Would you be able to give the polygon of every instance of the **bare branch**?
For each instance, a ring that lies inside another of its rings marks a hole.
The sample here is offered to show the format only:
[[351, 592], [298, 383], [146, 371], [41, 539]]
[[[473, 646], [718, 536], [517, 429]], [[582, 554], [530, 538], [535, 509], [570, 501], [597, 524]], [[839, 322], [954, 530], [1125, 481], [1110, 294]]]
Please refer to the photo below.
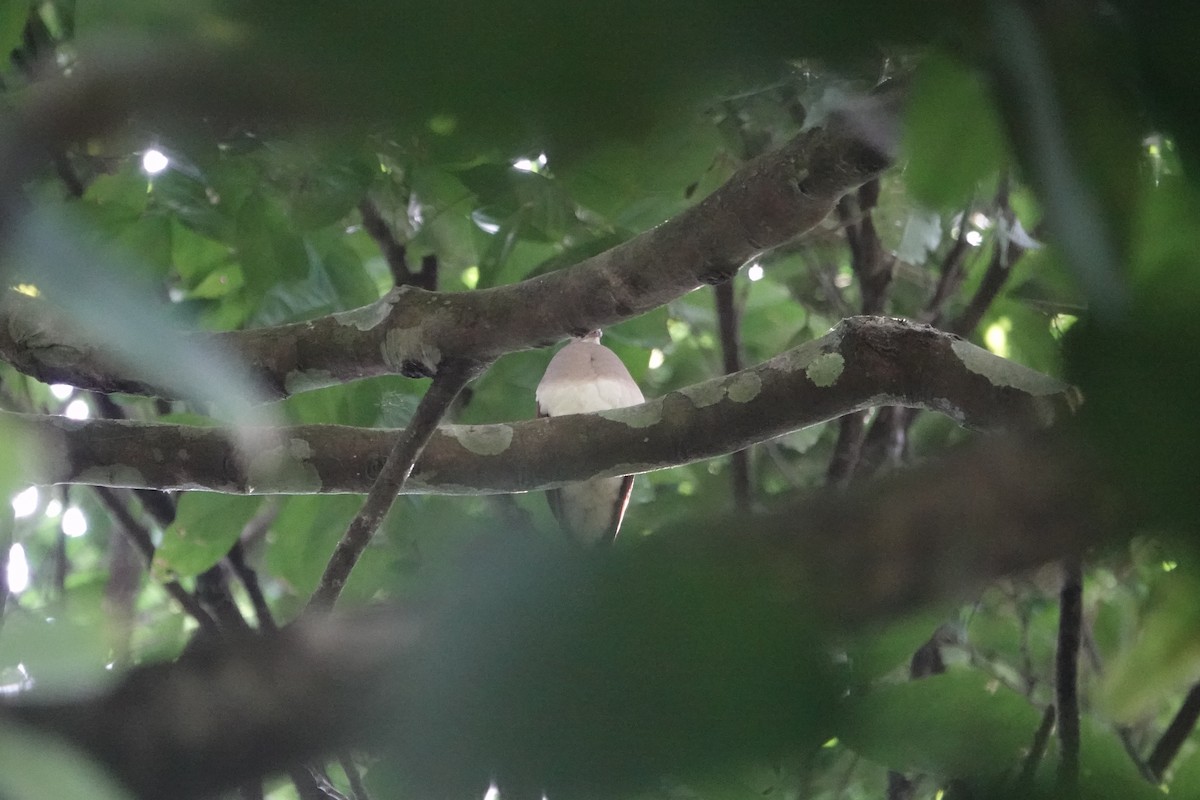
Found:
[[1029, 751], [1022, 764], [1021, 771], [1017, 779], [1016, 788], [1019, 796], [1028, 796], [1032, 793], [1036, 773], [1049, 744], [1051, 734], [1054, 728], [1056, 716], [1056, 710], [1054, 704], [1050, 704], [1044, 709], [1042, 719], [1036, 731]]
[[[478, 494], [542, 490], [575, 480], [652, 471], [734, 452], [792, 431], [873, 406], [898, 404], [946, 413], [968, 427], [991, 430], [1038, 428], [1070, 415], [1078, 400], [1076, 391], [1061, 382], [998, 357], [945, 332], [896, 319], [859, 317], [843, 321], [826, 335], [741, 372], [685, 388], [634, 407], [609, 412], [491, 425], [441, 427], [434, 435], [403, 491], [410, 493]], [[258, 454], [246, 465], [221, 429], [116, 421], [77, 421], [0, 413], [40, 438], [43, 457], [26, 467], [29, 481], [206, 490], [233, 493], [366, 493], [381, 468], [396, 434], [387, 431], [322, 425], [280, 428], [279, 449]]]
[[417, 461], [451, 404], [468, 382], [482, 371], [482, 364], [462, 361], [451, 361], [442, 363], [430, 386], [420, 402], [408, 429], [398, 435], [360, 510], [352, 520], [329, 560], [308, 606], [308, 610], [328, 610], [335, 604], [352, 570], [412, 472]]
[[1178, 754], [1183, 745], [1188, 739], [1200, 718], [1200, 684], [1191, 687], [1180, 708], [1155, 746], [1151, 754], [1146, 761], [1146, 766], [1155, 781], [1162, 781], [1167, 769]]
[[[465, 563], [438, 585], [438, 594], [406, 608], [355, 616], [316, 616], [273, 635], [198, 645], [177, 663], [133, 670], [115, 690], [91, 700], [0, 702], [0, 716], [61, 733], [115, 769], [142, 797], [195, 797], [346, 747], [385, 742], [401, 763], [437, 779], [486, 778], [492, 767], [554, 768], [563, 784], [631, 773], [595, 766], [636, 752], [637, 773], [732, 756], [730, 731], [748, 731], [757, 748], [793, 740], [804, 716], [828, 686], [813, 659], [818, 628], [846, 629], [935, 601], [961, 598], [989, 580], [1078, 552], [1126, 524], [1118, 491], [1096, 478], [1091, 460], [1071, 454], [1060, 442], [990, 440], [850, 493], [830, 492], [766, 515], [734, 514], [640, 540], [600, 559], [514, 532], [475, 540]], [[467, 717], [446, 714], [448, 696], [472, 711]], [[767, 710], [762, 718], [747, 711], [747, 697]], [[636, 703], [592, 702], [597, 698], [644, 698]], [[724, 611], [715, 620], [709, 611], [716, 601]], [[661, 747], [683, 741], [688, 752]], [[546, 729], [574, 734], [547, 737]], [[430, 791], [431, 797], [466, 794]]]
[[1061, 749], [1058, 776], [1059, 788], [1069, 797], [1077, 796], [1080, 761], [1080, 729], [1078, 687], [1078, 664], [1082, 634], [1082, 568], [1078, 557], [1071, 557], [1065, 563], [1063, 569], [1064, 575], [1060, 598], [1060, 616], [1056, 659], [1055, 686], [1058, 730]]
[[[404, 285], [370, 306], [305, 322], [257, 330], [193, 334], [208, 345], [237, 352], [250, 365], [269, 394], [276, 396], [381, 374], [429, 377], [443, 359], [458, 358], [488, 363], [504, 353], [539, 346], [640, 315], [702, 286], [727, 280], [753, 255], [789, 240], [820, 222], [843, 194], [882, 172], [892, 161], [881, 149], [896, 118], [899, 95], [895, 91], [832, 117], [827, 125], [804, 132], [780, 149], [749, 163], [709, 197], [663, 224], [580, 264], [518, 283], [475, 292], [439, 294]], [[103, 354], [47, 304], [10, 291], [0, 301], [0, 357], [27, 374], [47, 382], [62, 382], [99, 391], [163, 395], [167, 391]], [[432, 266], [423, 266], [422, 273], [436, 274]]]
[[394, 285], [399, 286], [413, 283], [413, 275], [408, 266], [406, 247], [397, 238], [381, 214], [377, 206], [369, 199], [365, 199], [360, 202], [358, 207], [363, 223], [363, 228], [377, 244], [392, 275]]
[[[121, 498], [112, 489], [96, 485], [95, 490], [98, 497], [142, 556], [145, 565], [148, 570], [152, 563], [155, 549], [149, 531], [135, 518]], [[218, 625], [194, 596], [176, 580], [170, 580], [163, 583], [163, 589], [207, 632], [215, 635], [218, 631]]]
[[[725, 374], [734, 374], [742, 369], [738, 310], [736, 304], [733, 279], [714, 286], [714, 297], [717, 314], [722, 352], [723, 365]], [[735, 507], [742, 510], [750, 509], [751, 493], [751, 483], [749, 471], [749, 453], [743, 449], [730, 454], [732, 488]]]

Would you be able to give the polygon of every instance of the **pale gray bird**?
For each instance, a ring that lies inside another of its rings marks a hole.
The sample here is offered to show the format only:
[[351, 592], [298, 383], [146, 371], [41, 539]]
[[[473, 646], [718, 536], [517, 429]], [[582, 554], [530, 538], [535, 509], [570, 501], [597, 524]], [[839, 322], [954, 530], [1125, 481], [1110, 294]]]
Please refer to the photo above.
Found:
[[[551, 360], [536, 390], [538, 416], [547, 417], [595, 412], [640, 404], [645, 401], [643, 394], [625, 366], [615, 353], [600, 343], [601, 331], [595, 330], [563, 347]], [[566, 532], [583, 544], [607, 544], [615, 539], [627, 506], [634, 476], [595, 479], [569, 485], [546, 492], [551, 509]]]

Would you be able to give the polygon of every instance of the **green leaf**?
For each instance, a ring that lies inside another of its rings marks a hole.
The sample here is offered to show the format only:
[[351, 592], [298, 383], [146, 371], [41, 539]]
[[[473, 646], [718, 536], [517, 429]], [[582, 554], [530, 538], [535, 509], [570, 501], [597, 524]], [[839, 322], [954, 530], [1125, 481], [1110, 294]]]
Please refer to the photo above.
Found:
[[1160, 578], [1154, 589], [1135, 644], [1126, 648], [1106, 672], [1101, 698], [1105, 711], [1117, 720], [1126, 721], [1140, 719], [1159, 708], [1163, 698], [1178, 693], [1200, 678], [1200, 586], [1193, 575], [1186, 574], [1182, 568]]
[[237, 249], [247, 286], [257, 294], [264, 293], [278, 282], [300, 280], [308, 275], [309, 264], [304, 245], [276, 204], [260, 193], [255, 193], [244, 202], [237, 213]]
[[119, 231], [115, 241], [132, 259], [133, 263], [146, 275], [157, 278], [167, 274], [172, 262], [172, 221], [165, 215], [156, 213], [143, 216]]
[[938, 611], [931, 611], [883, 626], [872, 626], [854, 636], [846, 645], [854, 682], [859, 685], [864, 685], [900, 667], [907, 667], [917, 649], [927, 642], [930, 638], [946, 620], [946, 614]]
[[356, 308], [371, 303], [380, 297], [380, 288], [365, 270], [361, 259], [356, 251], [340, 238], [331, 234], [314, 234], [311, 240], [317, 253], [318, 262], [332, 285], [340, 302], [341, 309]]
[[100, 175], [89, 184], [84, 195], [84, 201], [99, 206], [110, 206], [122, 209], [131, 217], [136, 217], [144, 211], [148, 202], [150, 181], [135, 167], [131, 165], [111, 174]]
[[478, 263], [473, 234], [477, 227], [471, 215], [477, 203], [474, 193], [454, 175], [445, 170], [425, 165], [413, 167], [410, 178], [413, 191], [420, 205], [423, 221], [421, 228], [409, 243], [410, 258], [420, 254], [431, 253], [438, 254], [442, 269], [458, 270]]
[[108, 771], [62, 741], [22, 726], [0, 724], [0, 795], [7, 800], [78, 800], [82, 798], [93, 800], [128, 800], [129, 796], [115, 781]]
[[243, 287], [244, 281], [240, 267], [230, 264], [215, 269], [206, 276], [199, 284], [188, 293], [188, 297], [200, 299], [215, 299], [223, 297]]
[[154, 572], [163, 577], [196, 575], [210, 568], [226, 554], [237, 540], [246, 524], [254, 515], [262, 503], [262, 498], [204, 492], [188, 492], [183, 495], [179, 502], [175, 521], [163, 532], [163, 539], [154, 557]]
[[844, 729], [838, 735], [847, 745], [864, 756], [897, 771], [931, 773], [946, 777], [997, 776], [1019, 762], [1040, 722], [1040, 714], [1025, 699], [982, 673], [971, 671], [954, 671], [941, 675], [878, 688], [850, 702]]
[[956, 62], [944, 57], [931, 56], [922, 63], [914, 80], [906, 114], [902, 148], [907, 161], [905, 176], [909, 191], [918, 201], [935, 208], [959, 209], [970, 198], [978, 183], [997, 171], [1003, 165], [1006, 149], [1002, 127], [993, 104], [978, 76]]
[[669, 346], [671, 341], [667, 331], [668, 310], [664, 305], [651, 311], [613, 326], [604, 331], [605, 344], [610, 346], [615, 342], [642, 348], [661, 348]]
[[[12, 495], [26, 487], [28, 474], [41, 474], [40, 464], [44, 450], [32, 427], [27, 425], [22, 417], [6, 414], [0, 414], [0, 440], [5, 443], [0, 456], [0, 501], [6, 502]], [[0, 514], [0, 520], [10, 513], [6, 507]]]
[[0, 4], [0, 53], [7, 59], [9, 53], [21, 45], [24, 28], [30, 14], [32, 5], [28, 0], [3, 0]]
[[4, 626], [0, 631], [0, 684], [16, 682], [27, 676], [39, 692], [50, 694], [94, 690], [107, 685], [114, 675], [105, 668], [112, 658], [104, 627], [93, 624], [82, 624], [60, 615], [50, 618], [32, 614], [7, 614]]
[[230, 207], [227, 199], [214, 203], [214, 195], [201, 177], [183, 173], [179, 170], [169, 170], [155, 177], [150, 184], [150, 198], [154, 206], [172, 214], [181, 222], [200, 234], [222, 240], [233, 235], [232, 219], [226, 216]]
[[334, 223], [346, 216], [365, 195], [374, 178], [380, 173], [375, 157], [353, 152], [349, 142], [335, 142], [331, 146], [321, 147], [282, 144], [270, 151], [269, 167], [278, 173], [275, 180], [285, 196], [290, 217], [301, 230], [314, 230]]
[[351, 495], [329, 496], [293, 496], [285, 500], [273, 525], [266, 553], [267, 564], [271, 574], [285, 582], [296, 595], [305, 597], [312, 592], [333, 549], [350, 520], [362, 504], [362, 499]]
[[231, 248], [226, 244], [195, 232], [176, 217], [172, 221], [171, 242], [172, 248], [171, 263], [186, 285], [193, 286], [200, 282], [213, 271], [228, 264], [232, 258]]
[[722, 151], [723, 143], [715, 126], [702, 123], [685, 113], [639, 137], [615, 140], [595, 149], [585, 157], [562, 166], [558, 173], [562, 182], [579, 204], [601, 215], [617, 227], [639, 231], [658, 224], [701, 198], [728, 176], [729, 166], [721, 166], [717, 157]]

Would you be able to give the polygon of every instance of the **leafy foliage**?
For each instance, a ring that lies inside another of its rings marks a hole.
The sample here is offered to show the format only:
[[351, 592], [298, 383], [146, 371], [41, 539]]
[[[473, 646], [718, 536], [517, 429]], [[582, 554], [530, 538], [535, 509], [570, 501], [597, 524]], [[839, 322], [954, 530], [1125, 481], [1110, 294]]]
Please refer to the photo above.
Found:
[[[782, 352], [881, 299], [886, 313], [946, 327], [1002, 356], [1078, 383], [1086, 400], [1074, 431], [1130, 492], [1110, 512], [1138, 520], [1090, 555], [1084, 590], [1082, 789], [1086, 797], [1149, 797], [1144, 763], [1200, 672], [1196, 473], [1200, 379], [1194, 364], [1197, 235], [1195, 31], [1183, 2], [1113, 3], [1111, 20], [1079, 2], [1031, 12], [1018, 4], [884, 3], [355, 3], [9, 2], [0, 3], [5, 105], [14, 118], [37, 111], [38, 92], [56, 75], [104, 67], [128, 36], [136, 56], [219, 54], [212, 115], [157, 105], [53, 153], [21, 186], [0, 186], [4, 289], [43, 295], [86, 322], [102, 349], [205, 382], [224, 367], [191, 360], [171, 326], [218, 331], [292, 324], [367, 305], [419, 271], [442, 292], [485, 291], [573, 265], [689, 209], [757, 155], [780, 145], [887, 78], [910, 83], [899, 167], [850, 196], [814, 231], [758, 257], [732, 281], [740, 347], [731, 353], [711, 291], [697, 291], [604, 332], [647, 396], [657, 396]], [[905, 773], [927, 795], [965, 785], [984, 797], [1054, 792], [1060, 744], [1030, 756], [1044, 706], [1055, 704], [1058, 575], [1020, 575], [983, 590], [969, 607], [931, 609], [866, 630], [747, 616], [766, 588], [739, 574], [697, 575], [680, 570], [677, 596], [685, 611], [703, 610], [710, 624], [600, 653], [598, 664], [661, 687], [670, 670], [727, 642], [727, 660], [682, 675], [662, 736], [701, 741], [712, 760], [655, 780], [676, 739], [657, 741], [650, 726], [629, 733], [636, 750], [608, 755], [627, 775], [623, 797], [874, 797], [886, 792], [888, 770]], [[361, 500], [350, 496], [240, 497], [194, 493], [118, 493], [126, 518], [85, 486], [26, 487], [31, 460], [52, 457], [0, 415], [0, 693], [78, 694], [108, 685], [114, 673], [178, 656], [198, 632], [169, 587], [175, 584], [265, 629], [298, 617]], [[529, 529], [545, 545], [554, 528], [541, 497], [401, 497], [350, 578], [343, 605], [427, 598], [488, 533]], [[607, 618], [562, 587], [563, 630], [502, 635], [451, 615], [441, 636], [481, 664], [519, 643], [544, 653], [544, 668], [515, 688], [471, 683], [418, 710], [452, 751], [458, 722], [478, 711], [535, 729], [537, 707], [511, 706], [507, 689], [569, 698], [572, 671], [589, 667], [576, 653], [556, 662], [555, 642], [572, 641], [572, 608], [605, 641]], [[618, 552], [674, 528], [707, 526], [735, 504], [738, 461], [728, 457], [639, 477]], [[389, 375], [299, 393], [261, 408], [269, 421], [401, 428], [411, 421], [424, 385]], [[0, 406], [4, 411], [196, 423], [230, 410], [195, 397], [171, 402], [47, 386], [0, 362]], [[772, 509], [828, 484], [850, 422], [785, 435], [745, 453], [753, 505]], [[0, 795], [16, 798], [118, 796], [85, 758], [5, 722], [0, 725]], [[903, 417], [886, 447], [888, 409], [867, 417], [854, 481], [936, 456], [968, 433], [940, 416]], [[455, 423], [526, 420], [549, 350], [510, 353], [491, 367], [451, 411]], [[422, 767], [383, 755], [366, 769], [371, 789], [404, 792]], [[1190, 735], [1172, 773], [1152, 776], [1183, 797], [1200, 787], [1200, 756]], [[743, 678], [766, 664], [772, 677], [798, 683], [793, 707], [775, 708]], [[578, 762], [540, 763], [540, 753], [516, 753], [546, 773], [585, 773], [592, 725], [580, 726]], [[257, 78], [286, 76], [288, 115], [254, 102]], [[909, 660], [932, 643], [944, 674], [918, 675]], [[150, 565], [126, 541], [131, 526], [143, 529], [156, 550]], [[605, 612], [622, 620], [641, 613], [631, 597], [606, 598]], [[588, 713], [647, 703], [656, 698], [605, 696]], [[764, 735], [778, 712], [797, 727], [783, 742]], [[690, 715], [700, 696], [722, 710], [715, 722]], [[165, 171], [148, 173], [141, 157], [152, 149], [169, 159]], [[251, 565], [263, 596], [257, 599], [234, 558]], [[213, 394], [244, 401], [234, 377]], [[274, 782], [269, 797], [295, 797], [291, 784]], [[468, 596], [488, 621], [486, 593]]]

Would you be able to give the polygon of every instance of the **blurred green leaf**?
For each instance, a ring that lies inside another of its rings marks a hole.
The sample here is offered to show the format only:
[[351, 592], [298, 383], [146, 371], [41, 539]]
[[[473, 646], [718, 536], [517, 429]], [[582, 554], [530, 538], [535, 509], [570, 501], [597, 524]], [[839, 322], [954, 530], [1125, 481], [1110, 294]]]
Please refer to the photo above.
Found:
[[279, 207], [264, 195], [256, 193], [248, 198], [241, 206], [237, 215], [237, 249], [247, 286], [256, 294], [264, 293], [278, 282], [303, 279], [308, 273], [309, 264], [303, 243], [293, 230]]
[[216, 269], [228, 265], [232, 257], [231, 248], [225, 244], [197, 233], [177, 219], [173, 219], [171, 237], [172, 250], [171, 262], [175, 270], [187, 286], [195, 286]]
[[92, 798], [96, 800], [128, 800], [129, 796], [114, 780], [106, 769], [58, 739], [12, 724], [2, 724], [0, 728], [0, 795], [9, 800], [70, 800], [74, 798]]
[[110, 683], [113, 676], [106, 668], [112, 657], [106, 629], [94, 624], [82, 624], [59, 617], [50, 618], [29, 614], [8, 614], [0, 631], [0, 683], [19, 683], [28, 679], [42, 697], [76, 695], [100, 689]]
[[1159, 581], [1149, 607], [1142, 620], [1137, 640], [1122, 652], [1106, 672], [1101, 699], [1105, 713], [1122, 722], [1137, 720], [1158, 709], [1163, 698], [1181, 692], [1200, 678], [1200, 587], [1190, 570], [1176, 571]]
[[271, 528], [266, 555], [266, 561], [271, 574], [284, 582], [293, 594], [305, 599], [315, 588], [325, 563], [350, 520], [360, 507], [363, 500], [354, 496], [337, 495], [333, 496], [299, 496], [286, 498]]
[[909, 191], [918, 201], [934, 208], [959, 209], [970, 199], [978, 184], [1003, 166], [1006, 150], [1002, 124], [979, 76], [962, 65], [944, 57], [930, 56], [917, 69], [906, 112], [903, 149], [907, 162], [905, 177]]
[[0, 3], [0, 53], [7, 55], [13, 50], [20, 46], [24, 28], [33, 4], [27, 0], [5, 0]]
[[180, 498], [176, 518], [163, 533], [162, 541], [155, 554], [154, 573], [164, 577], [175, 575], [185, 577], [196, 575], [211, 567], [224, 556], [238, 539], [243, 529], [262, 504], [261, 498], [203, 492], [187, 492]]
[[341, 309], [350, 309], [366, 305], [378, 299], [380, 295], [380, 289], [364, 268], [362, 261], [355, 250], [331, 232], [321, 232], [313, 235], [310, 240], [315, 248], [318, 262], [334, 289]]
[[877, 687], [862, 697], [850, 700], [845, 728], [838, 733], [843, 741], [862, 755], [900, 772], [920, 771], [948, 777], [998, 776], [1019, 762], [1040, 721], [1040, 714], [1026, 700], [978, 671], [956, 671], [899, 684]]

